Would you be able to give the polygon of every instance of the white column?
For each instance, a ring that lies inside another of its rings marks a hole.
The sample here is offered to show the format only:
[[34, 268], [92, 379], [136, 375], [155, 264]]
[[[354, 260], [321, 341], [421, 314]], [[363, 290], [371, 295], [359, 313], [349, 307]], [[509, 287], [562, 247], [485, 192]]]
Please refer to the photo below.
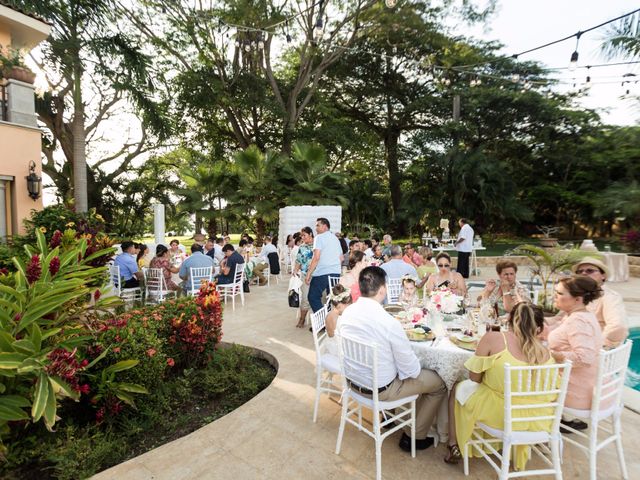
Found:
[[155, 244], [165, 244], [165, 209], [163, 204], [153, 204], [154, 212], [154, 228]]

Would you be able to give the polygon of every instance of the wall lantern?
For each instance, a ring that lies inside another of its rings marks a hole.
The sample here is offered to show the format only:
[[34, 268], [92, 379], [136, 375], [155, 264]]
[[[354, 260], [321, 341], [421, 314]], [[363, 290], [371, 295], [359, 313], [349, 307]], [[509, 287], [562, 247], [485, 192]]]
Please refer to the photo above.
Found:
[[35, 171], [36, 167], [36, 163], [32, 160], [29, 165], [29, 175], [25, 177], [27, 181], [27, 186], [28, 192], [30, 197], [35, 201], [40, 197], [42, 183], [42, 179], [37, 175]]

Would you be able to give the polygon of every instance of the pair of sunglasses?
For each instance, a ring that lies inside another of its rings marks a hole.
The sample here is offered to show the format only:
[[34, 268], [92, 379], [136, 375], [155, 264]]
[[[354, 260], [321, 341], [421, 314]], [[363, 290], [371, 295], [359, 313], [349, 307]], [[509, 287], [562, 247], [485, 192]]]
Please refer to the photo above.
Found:
[[437, 264], [438, 267], [443, 268], [449, 268], [450, 266], [450, 264]]

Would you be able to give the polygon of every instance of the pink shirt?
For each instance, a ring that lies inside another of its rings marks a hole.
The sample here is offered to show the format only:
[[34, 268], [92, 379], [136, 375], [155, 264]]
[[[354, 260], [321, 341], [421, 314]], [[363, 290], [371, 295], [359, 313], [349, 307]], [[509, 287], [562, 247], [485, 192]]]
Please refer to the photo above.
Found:
[[409, 264], [413, 264], [417, 266], [421, 266], [423, 263], [421, 256], [416, 252], [415, 251], [411, 259], [408, 255], [404, 255], [403, 258], [404, 261]]
[[573, 363], [571, 372], [565, 406], [577, 409], [590, 409], [596, 380], [598, 355], [603, 343], [602, 331], [594, 314], [586, 311], [580, 311], [566, 316], [559, 322], [551, 327], [548, 336], [548, 345], [551, 350], [561, 352], [564, 356], [565, 360], [569, 360]]
[[350, 291], [352, 299], [352, 303], [356, 301], [361, 295], [361, 293], [358, 282], [354, 282], [350, 287]]

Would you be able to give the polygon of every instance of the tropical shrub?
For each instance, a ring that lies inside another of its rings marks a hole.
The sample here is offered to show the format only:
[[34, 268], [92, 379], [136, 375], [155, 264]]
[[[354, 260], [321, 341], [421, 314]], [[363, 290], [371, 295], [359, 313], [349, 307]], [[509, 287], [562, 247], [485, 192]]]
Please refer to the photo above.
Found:
[[84, 349], [93, 338], [87, 326], [87, 319], [102, 310], [111, 308], [121, 301], [114, 298], [97, 298], [93, 307], [88, 306], [94, 284], [104, 285], [105, 281], [104, 269], [91, 266], [93, 259], [112, 253], [110, 249], [99, 251], [87, 256], [87, 240], [82, 237], [67, 247], [61, 242], [52, 242], [48, 245], [42, 232], [35, 230], [36, 245], [24, 245], [25, 258], [14, 257], [13, 262], [16, 271], [0, 276], [0, 444], [11, 433], [10, 427], [27, 421], [38, 422], [42, 419], [47, 429], [52, 429], [57, 420], [60, 401], [66, 398], [78, 401], [81, 395], [88, 395], [92, 389], [83, 377], [99, 375], [105, 385], [116, 393], [127, 388], [135, 393], [143, 391], [137, 386], [120, 386], [114, 381], [116, 372], [131, 368], [137, 364], [137, 359], [112, 365], [101, 362], [105, 355], [99, 355], [91, 361], [84, 357]]

